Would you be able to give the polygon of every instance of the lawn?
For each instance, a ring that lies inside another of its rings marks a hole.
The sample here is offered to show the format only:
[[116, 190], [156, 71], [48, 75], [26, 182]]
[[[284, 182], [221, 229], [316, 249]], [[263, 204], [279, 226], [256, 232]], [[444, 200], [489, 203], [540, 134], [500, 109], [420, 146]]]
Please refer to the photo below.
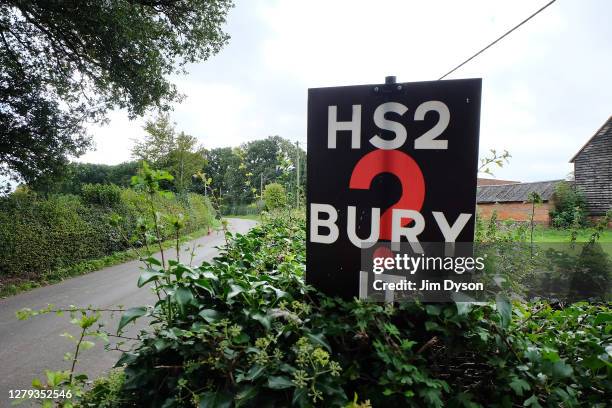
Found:
[[257, 221], [261, 221], [261, 218], [259, 214], [251, 214], [247, 215], [227, 215], [223, 217], [226, 218], [232, 218], [247, 219]]
[[[534, 232], [534, 241], [537, 242], [549, 243], [562, 242], [570, 242], [571, 231], [564, 229], [557, 229], [538, 226]], [[581, 229], [577, 237], [577, 242], [588, 242], [594, 230], [592, 229]], [[602, 243], [612, 243], [612, 230], [608, 229], [603, 232], [599, 240]]]

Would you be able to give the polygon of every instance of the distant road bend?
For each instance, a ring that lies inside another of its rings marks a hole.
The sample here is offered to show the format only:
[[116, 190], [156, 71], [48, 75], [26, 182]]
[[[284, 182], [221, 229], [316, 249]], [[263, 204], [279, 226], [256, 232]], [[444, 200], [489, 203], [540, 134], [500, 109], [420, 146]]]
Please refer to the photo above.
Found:
[[[125, 308], [155, 303], [155, 297], [149, 288], [138, 288], [136, 284], [140, 272], [141, 262], [136, 260], [70, 279], [54, 285], [40, 288], [5, 299], [0, 299], [0, 407], [9, 407], [10, 403], [8, 390], [13, 389], [29, 389], [34, 378], [43, 378], [45, 369], [68, 369], [70, 364], [62, 359], [67, 351], [72, 352], [72, 343], [60, 334], [68, 332], [76, 335], [77, 329], [70, 323], [67, 315], [60, 317], [53, 315], [38, 316], [26, 321], [16, 320], [15, 312], [26, 307], [36, 310], [52, 304], [59, 308], [67, 307], [71, 305], [104, 308], [112, 308], [122, 304]], [[106, 352], [101, 341], [97, 341], [95, 347], [82, 353], [77, 364], [77, 371], [87, 373], [91, 379], [107, 372], [119, 358], [120, 353], [115, 351]], [[222, 232], [212, 232], [211, 234], [184, 244], [189, 247], [197, 246], [192, 265], [198, 265], [203, 261], [212, 259], [218, 252], [215, 247], [225, 243]], [[229, 219], [229, 229], [233, 232], [245, 233], [257, 223], [253, 221], [242, 219]], [[147, 325], [145, 321], [138, 322], [131, 328], [126, 333], [134, 334]], [[117, 327], [119, 316], [115, 316], [112, 320], [105, 319], [110, 332]], [[170, 249], [168, 253], [174, 255]]]

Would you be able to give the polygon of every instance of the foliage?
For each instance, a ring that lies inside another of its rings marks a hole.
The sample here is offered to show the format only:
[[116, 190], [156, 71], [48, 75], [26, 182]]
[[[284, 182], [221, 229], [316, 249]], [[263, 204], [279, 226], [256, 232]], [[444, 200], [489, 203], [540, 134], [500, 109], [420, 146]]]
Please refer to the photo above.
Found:
[[[227, 190], [227, 187], [224, 188], [224, 177], [226, 172], [229, 167], [235, 165], [232, 148], [228, 147], [221, 148], [216, 148], [205, 151], [206, 164], [203, 171], [212, 179], [208, 186], [214, 191]], [[204, 191], [201, 192], [203, 195]]]
[[[146, 196], [131, 189], [123, 189], [110, 185], [85, 185], [81, 197], [73, 195], [52, 195], [46, 198], [26, 190], [21, 190], [0, 199], [0, 246], [3, 252], [0, 261], [0, 276], [34, 280], [54, 280], [54, 276], [72, 275], [71, 267], [89, 260], [100, 259], [128, 248], [124, 240], [110, 225], [115, 214], [122, 217], [121, 223], [129, 238], [137, 247], [143, 244], [139, 226], [152, 223], [152, 216], [146, 212], [149, 207]], [[185, 214], [184, 232], [191, 232], [213, 225], [214, 213], [208, 199], [196, 194], [189, 194], [179, 199], [175, 197], [155, 197], [155, 203], [171, 215]], [[169, 219], [163, 219], [163, 239], [170, 238], [172, 231]]]
[[137, 171], [139, 162], [133, 161], [113, 165], [72, 162], [66, 165], [62, 173], [54, 176], [42, 177], [28, 185], [33, 191], [43, 194], [80, 194], [83, 185], [88, 184], [114, 184], [121, 187], [130, 187], [131, 178]]
[[172, 261], [164, 269], [160, 263], [149, 258], [138, 285], [153, 284], [160, 300], [153, 307], [135, 307], [125, 312], [119, 326], [119, 333], [138, 317], [148, 316], [154, 322], [149, 331], [141, 334], [135, 349], [124, 353], [117, 365], [125, 367], [123, 384], [104, 395], [114, 397], [112, 407], [147, 406], [155, 407], [222, 406], [433, 406], [470, 407], [549, 406], [604, 406], [612, 389], [610, 380], [612, 372], [610, 334], [612, 327], [612, 312], [608, 306], [580, 303], [562, 308], [542, 302], [527, 304], [511, 303], [501, 295], [494, 304], [380, 304], [326, 297], [303, 282], [305, 233], [303, 217], [286, 216], [269, 219], [245, 235], [235, 235], [218, 258], [195, 269]]
[[[84, 397], [84, 391], [88, 378], [86, 374], [76, 372], [76, 366], [81, 354], [95, 346], [94, 341], [103, 341], [108, 342], [108, 334], [101, 328], [105, 325], [101, 320], [102, 312], [109, 312], [112, 319], [114, 312], [123, 312], [122, 308], [114, 309], [95, 310], [91, 308], [79, 308], [72, 306], [64, 309], [56, 308], [51, 304], [39, 311], [26, 308], [19, 310], [15, 316], [20, 320], [26, 320], [36, 316], [53, 313], [59, 316], [69, 315], [70, 321], [78, 330], [78, 334], [74, 335], [68, 332], [60, 334], [74, 344], [73, 352], [64, 353], [64, 360], [70, 364], [70, 370], [45, 370], [45, 379], [35, 378], [32, 382], [32, 388], [39, 390], [55, 390], [60, 391], [60, 397], [54, 399], [62, 401], [58, 405], [64, 408], [72, 408], [76, 406], [75, 401], [86, 401], [97, 398], [96, 394], [91, 393]], [[113, 384], [122, 384], [111, 375], [106, 381], [97, 381], [93, 390], [105, 387], [106, 393], [114, 391]], [[42, 408], [50, 408], [56, 405], [53, 399], [45, 398], [41, 402]], [[100, 397], [99, 402], [105, 402], [105, 397]], [[108, 404], [115, 404], [114, 400]]]
[[506, 220], [502, 222], [498, 221], [497, 211], [493, 210], [491, 217], [487, 220], [483, 219], [481, 215], [477, 213], [475, 224], [475, 242], [488, 244], [502, 242], [510, 243], [517, 242], [525, 242], [527, 238], [527, 226], [523, 223], [510, 220]]
[[81, 189], [81, 196], [85, 204], [97, 205], [109, 208], [116, 206], [121, 202], [121, 188], [113, 184], [84, 184]]
[[489, 156], [486, 156], [480, 159], [480, 163], [478, 169], [478, 173], [489, 174], [487, 175], [493, 176], [493, 172], [491, 169], [492, 166], [496, 166], [502, 168], [505, 164], [509, 163], [509, 159], [513, 156], [506, 150], [500, 153], [494, 149], [490, 149]]
[[[559, 242], [570, 242], [570, 231], [566, 230], [546, 227], [544, 226], [537, 225], [534, 229], [534, 242], [552, 243]], [[597, 230], [587, 228], [585, 229], [581, 229], [576, 236], [576, 242], [588, 242]], [[606, 243], [612, 242], [612, 230], [608, 229], [604, 229], [598, 233], [599, 237], [599, 242]]]
[[218, 52], [228, 39], [221, 27], [232, 4], [230, 0], [149, 1], [145, 0], [106, 1], [90, 0], [68, 1], [12, 1], [0, 3], [0, 86], [0, 175], [18, 177], [29, 182], [47, 173], [60, 170], [68, 155], [79, 156], [90, 144], [83, 125], [85, 120], [102, 121], [110, 108], [125, 108], [132, 117], [142, 115], [149, 108], [168, 110], [169, 104], [181, 98], [168, 78], [173, 74], [182, 72], [185, 64], [206, 60]]
[[295, 186], [296, 182], [297, 160], [299, 154], [301, 179], [300, 184], [300, 189], [305, 191], [306, 157], [306, 153], [297, 147], [288, 140], [278, 136], [271, 136], [265, 139], [252, 141], [243, 146], [245, 153], [245, 163], [248, 174], [250, 174], [250, 184], [259, 189], [267, 184], [275, 182], [281, 184], [286, 190], [296, 194]]
[[83, 397], [79, 404], [80, 407], [85, 408], [113, 408], [117, 403], [117, 399], [123, 385], [124, 379], [124, 374], [122, 370], [114, 370], [106, 377], [101, 377], [95, 380], [91, 388]]
[[258, 200], [257, 202], [249, 204], [226, 204], [221, 207], [221, 213], [229, 217], [234, 216], [257, 216], [261, 213], [264, 208], [264, 204], [262, 200]]
[[569, 182], [562, 181], [555, 186], [555, 192], [552, 200], [553, 204], [553, 208], [550, 212], [553, 226], [560, 228], [567, 228], [571, 227], [580, 228], [586, 226], [587, 222], [586, 214], [586, 202], [582, 193], [578, 190]]
[[537, 192], [533, 191], [528, 194], [528, 198], [527, 202], [532, 204], [532, 207], [529, 219], [530, 225], [530, 233], [531, 251], [533, 255], [533, 235], [535, 224], [535, 213], [536, 205], [542, 203], [543, 201], [540, 195]]
[[287, 204], [287, 198], [285, 190], [282, 185], [276, 183], [273, 183], [266, 185], [263, 194], [263, 198], [265, 205], [268, 210], [276, 210], [284, 208]]
[[204, 156], [204, 149], [197, 144], [197, 138], [181, 132], [177, 133], [174, 124], [170, 122], [169, 114], [161, 114], [154, 120], [147, 121], [143, 129], [148, 133], [142, 141], [136, 141], [132, 150], [132, 157], [151, 163], [154, 167], [168, 171], [174, 177], [173, 190], [181, 193], [185, 192], [191, 187], [193, 175], [201, 171], [206, 163]]
[[[305, 191], [306, 173], [306, 153], [287, 140], [278, 136], [272, 136], [265, 139], [252, 141], [242, 145], [238, 148], [217, 148], [206, 151], [206, 157], [207, 163], [203, 171], [212, 179], [211, 188], [216, 191], [221, 193], [224, 208], [235, 208], [240, 205], [252, 203], [261, 198], [263, 187], [268, 184], [275, 183], [281, 184], [289, 194], [295, 196], [296, 173], [297, 169], [296, 162], [299, 153], [301, 166], [300, 190]], [[233, 209], [225, 213], [234, 213]]]

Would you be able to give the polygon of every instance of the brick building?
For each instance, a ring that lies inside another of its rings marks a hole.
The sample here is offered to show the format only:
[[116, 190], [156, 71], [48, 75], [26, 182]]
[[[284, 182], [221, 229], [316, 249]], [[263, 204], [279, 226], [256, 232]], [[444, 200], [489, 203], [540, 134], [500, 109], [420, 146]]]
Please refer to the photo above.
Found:
[[534, 222], [542, 224], [550, 224], [549, 212], [551, 208], [551, 200], [555, 189], [555, 185], [562, 180], [555, 180], [538, 182], [524, 183], [509, 181], [496, 180], [498, 184], [482, 183], [479, 180], [491, 180], [489, 179], [479, 179], [477, 191], [477, 209], [480, 215], [485, 219], [490, 218], [494, 210], [497, 212], [498, 219], [503, 220], [528, 221], [532, 210], [532, 205], [528, 202], [528, 197], [531, 192], [535, 192], [539, 194], [542, 199], [543, 203], [536, 205], [534, 217]]
[[[594, 218], [600, 217], [612, 208], [612, 115], [595, 133], [570, 161], [574, 166], [574, 186], [584, 194], [589, 215]], [[529, 193], [536, 192], [541, 196], [543, 203], [536, 206], [534, 221], [544, 224], [550, 224], [549, 212], [552, 207], [552, 200], [556, 184], [562, 180], [523, 183], [515, 181], [478, 178], [477, 183], [477, 209], [483, 218], [489, 218], [495, 209], [499, 220], [529, 221], [532, 205], [527, 202]]]

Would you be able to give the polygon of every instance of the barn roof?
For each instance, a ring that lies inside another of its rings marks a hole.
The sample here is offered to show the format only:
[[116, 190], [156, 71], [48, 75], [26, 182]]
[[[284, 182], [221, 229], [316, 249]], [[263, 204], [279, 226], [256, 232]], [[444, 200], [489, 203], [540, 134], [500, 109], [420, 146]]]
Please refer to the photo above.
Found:
[[477, 203], [513, 202], [524, 202], [528, 200], [529, 193], [533, 192], [537, 192], [544, 202], [550, 200], [554, 192], [556, 184], [563, 180], [553, 180], [547, 181], [524, 183], [497, 185], [493, 185], [481, 186], [477, 188]]
[[492, 185], [513, 184], [517, 184], [521, 182], [519, 181], [503, 180], [498, 179], [482, 178], [477, 178], [477, 186]]
[[573, 163], [577, 157], [597, 136], [607, 133], [612, 135], [612, 117], [611, 115], [608, 119], [595, 133], [581, 148], [570, 160], [571, 161], [568, 162]]

